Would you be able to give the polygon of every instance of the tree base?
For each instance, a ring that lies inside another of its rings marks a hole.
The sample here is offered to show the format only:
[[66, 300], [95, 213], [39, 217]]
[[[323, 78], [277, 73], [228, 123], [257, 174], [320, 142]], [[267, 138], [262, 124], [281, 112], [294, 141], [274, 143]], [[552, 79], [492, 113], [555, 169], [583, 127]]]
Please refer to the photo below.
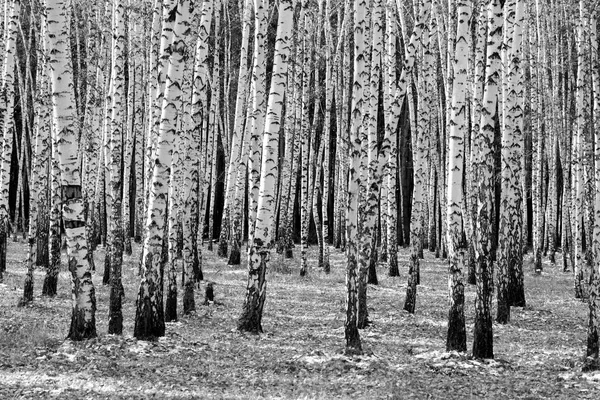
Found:
[[510, 307], [507, 300], [503, 301], [499, 299], [498, 302], [497, 313], [496, 318], [496, 322], [503, 325], [508, 324], [510, 321]]
[[32, 302], [33, 302], [33, 279], [28, 278], [27, 276], [24, 286], [24, 292], [23, 297], [19, 302], [19, 306], [24, 306]]
[[534, 254], [534, 272], [539, 275], [543, 271], [542, 262], [542, 258], [541, 251], [538, 249], [537, 249]]
[[358, 344], [347, 344], [344, 350], [344, 355], [351, 357], [354, 356], [358, 356], [363, 354], [363, 350], [362, 349], [360, 341]]
[[346, 323], [345, 330], [346, 345], [345, 347], [344, 354], [348, 356], [362, 355], [363, 353], [361, 341], [360, 337], [359, 332], [356, 326], [349, 326]]
[[451, 351], [466, 352], [467, 350], [465, 320], [464, 313], [459, 312], [462, 310], [450, 308], [449, 319], [446, 346], [446, 351]]
[[419, 259], [418, 255], [412, 254], [409, 269], [409, 277], [407, 286], [406, 297], [404, 305], [404, 310], [410, 313], [410, 314], [414, 314], [416, 306], [416, 302], [418, 279]]
[[291, 248], [286, 248], [284, 251], [284, 257], [287, 259], [293, 259], [293, 249]]
[[205, 290], [205, 294], [204, 305], [209, 305], [209, 304], [214, 302], [214, 284], [210, 281], [206, 286]]
[[195, 311], [194, 285], [193, 282], [186, 282], [184, 287], [183, 300], [182, 298], [183, 306], [183, 314], [188, 315]]
[[198, 283], [199, 282], [203, 281], [203, 272], [200, 263], [200, 256], [199, 258], [197, 254], [195, 254], [192, 264], [192, 269], [194, 277], [194, 282]]
[[330, 274], [331, 270], [331, 268], [330, 263], [328, 257], [327, 260], [324, 260], [323, 265], [323, 272], [326, 274]]
[[253, 265], [249, 265], [251, 277], [256, 274], [257, 278], [252, 277], [256, 285], [250, 285], [251, 280], [246, 291], [246, 296], [243, 307], [242, 313], [238, 320], [237, 329], [242, 332], [247, 332], [257, 334], [263, 332], [262, 323], [262, 313], [266, 296], [266, 278], [266, 266], [267, 252], [260, 253], [260, 260], [258, 266]]
[[491, 319], [484, 316], [479, 318], [476, 316], [473, 347], [473, 357], [481, 359], [494, 359], [493, 346], [493, 336]]
[[589, 372], [596, 371], [600, 370], [600, 358], [599, 360], [597, 353], [595, 357], [591, 356], [586, 357], [582, 367], [582, 372]]
[[173, 322], [177, 321], [177, 290], [169, 290], [167, 293], [167, 297], [165, 307], [165, 322]]
[[232, 246], [232, 247], [228, 261], [228, 265], [240, 265], [241, 263], [241, 254], [240, 250], [239, 245], [234, 245], [236, 246]]
[[142, 267], [146, 276], [142, 278], [136, 303], [136, 312], [134, 330], [134, 337], [140, 340], [156, 340], [156, 338], [164, 336], [165, 332], [164, 312], [163, 307], [162, 281], [159, 269], [163, 266], [161, 250], [157, 251], [159, 252], [146, 254]]
[[374, 285], [378, 285], [377, 269], [376, 271], [378, 257], [376, 249], [372, 249], [371, 257], [370, 258], [369, 263], [368, 278], [367, 283]]
[[398, 264], [397, 260], [397, 256], [395, 253], [394, 256], [390, 256], [388, 262], [388, 276], [392, 277], [396, 277], [400, 275], [399, 272]]
[[50, 297], [52, 297], [56, 296], [57, 292], [58, 275], [56, 274], [57, 275], [51, 274], [53, 275], [46, 275], [45, 279], [44, 280], [42, 291], [42, 295]]
[[95, 293], [93, 287], [91, 290], [91, 319], [87, 322], [85, 318], [86, 310], [82, 310], [76, 307], [73, 308], [70, 329], [67, 338], [74, 341], [81, 341], [97, 337], [95, 318], [96, 303], [95, 302]]
[[513, 285], [509, 288], [509, 305], [517, 307], [525, 307], [526, 305], [525, 294], [523, 284], [519, 284]]
[[405, 301], [403, 309], [409, 313], [414, 314], [416, 306], [416, 286], [412, 289], [410, 285], [407, 288], [407, 292]]
[[139, 340], [146, 340], [153, 341], [165, 335], [164, 315], [161, 311], [162, 305], [158, 307], [153, 307], [148, 296], [140, 302], [138, 298], [138, 304], [136, 314], [134, 332], [134, 336]]
[[219, 242], [219, 244], [217, 250], [217, 255], [220, 257], [225, 258], [227, 257], [228, 249], [228, 244], [226, 240], [221, 239]]
[[119, 335], [122, 334], [123, 328], [122, 300], [123, 294], [123, 290], [122, 285], [114, 285], [111, 287], [110, 300], [110, 308], [108, 328], [108, 334], [115, 334]]

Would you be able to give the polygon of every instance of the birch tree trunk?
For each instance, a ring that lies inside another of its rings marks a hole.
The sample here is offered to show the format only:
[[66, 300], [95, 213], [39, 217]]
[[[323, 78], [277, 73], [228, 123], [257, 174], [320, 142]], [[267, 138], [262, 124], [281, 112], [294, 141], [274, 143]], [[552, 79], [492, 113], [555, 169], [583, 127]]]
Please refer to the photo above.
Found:
[[111, 263], [110, 282], [110, 299], [108, 332], [112, 334], [121, 334], [123, 327], [122, 302], [123, 289], [121, 275], [124, 245], [123, 241], [122, 198], [123, 183], [122, 178], [123, 131], [125, 119], [125, 49], [126, 45], [125, 28], [125, 7], [121, 0], [114, 0], [113, 5], [113, 14], [112, 67], [111, 91], [112, 105], [110, 151], [110, 182], [112, 201], [111, 200], [112, 209], [110, 215], [110, 259]]
[[[487, 36], [487, 11], [485, 5], [485, 1], [480, 1], [476, 32], [477, 39], [475, 49], [475, 63], [473, 76], [471, 124], [470, 137], [470, 146], [469, 157], [466, 164], [467, 170], [467, 182], [466, 186], [467, 190], [465, 198], [465, 207], [467, 211], [467, 215], [466, 232], [468, 236], [472, 237], [474, 233], [477, 215], [476, 207], [477, 201], [475, 186], [478, 180], [475, 169], [473, 167], [473, 161], [476, 157], [473, 144], [480, 129], [483, 90], [485, 81], [485, 48]], [[475, 244], [472, 239], [469, 243], [467, 259], [468, 267], [468, 273], [467, 282], [470, 284], [476, 284], [475, 270]]]
[[[502, 76], [504, 89], [503, 97], [502, 134], [502, 169], [499, 232], [499, 242], [497, 262], [498, 266], [497, 277], [498, 292], [497, 297], [498, 304], [496, 321], [506, 325], [510, 320], [510, 301], [509, 284], [513, 269], [522, 264], [521, 225], [521, 215], [522, 196], [520, 185], [522, 146], [523, 141], [520, 121], [522, 117], [522, 111], [517, 91], [522, 91], [519, 85], [519, 56], [522, 39], [522, 29], [524, 9], [523, 1], [516, 0], [515, 5], [515, 12], [513, 25], [510, 30], [506, 29], [507, 21], [505, 16], [505, 42], [507, 47], [506, 54], [503, 58], [504, 63]], [[513, 35], [509, 42], [506, 37], [509, 33]]]
[[447, 200], [447, 239], [448, 247], [450, 304], [446, 350], [466, 351], [466, 335], [464, 309], [464, 294], [463, 273], [465, 253], [461, 246], [462, 226], [463, 178], [464, 150], [464, 140], [467, 129], [467, 115], [466, 111], [467, 87], [468, 50], [470, 46], [470, 22], [472, 10], [472, 1], [462, 1], [457, 3], [458, 20], [453, 67], [454, 71], [454, 79], [452, 91], [452, 100], [450, 129], [449, 136], [449, 154]]
[[227, 170], [225, 186], [225, 199], [218, 252], [220, 256], [226, 257], [228, 244], [228, 240], [236, 240], [230, 228], [232, 214], [231, 209], [235, 194], [235, 187], [238, 169], [242, 156], [242, 147], [243, 135], [245, 126], [244, 119], [247, 106], [249, 82], [248, 65], [248, 51], [250, 34], [252, 11], [252, 0], [243, 0], [242, 42], [240, 50], [240, 61], [234, 123], [233, 132], [231, 140], [231, 153]]
[[71, 325], [68, 337], [72, 340], [81, 340], [96, 337], [95, 315], [96, 307], [95, 292], [91, 277], [91, 272], [88, 260], [86, 233], [84, 217], [84, 203], [82, 195], [78, 155], [79, 146], [76, 128], [77, 117], [75, 104], [70, 44], [69, 39], [68, 10], [68, 2], [60, 0], [48, 0], [46, 4], [48, 45], [50, 50], [50, 77], [52, 89], [52, 109], [53, 123], [58, 141], [57, 151], [60, 162], [63, 203], [62, 214], [67, 241], [68, 266], [72, 276], [72, 314]]
[[14, 121], [15, 83], [15, 75], [16, 44], [19, 25], [20, 2], [16, 0], [7, 1], [8, 13], [7, 20], [5, 50], [0, 91], [1, 100], [0, 111], [3, 135], [0, 164], [0, 282], [3, 282], [3, 274], [6, 270], [6, 262], [7, 240], [10, 231], [9, 212], [9, 192], [13, 146], [15, 131]]
[[596, 19], [597, 13], [593, 10], [590, 20], [590, 34], [592, 65], [593, 105], [594, 149], [594, 219], [592, 245], [594, 255], [590, 262], [590, 273], [588, 295], [589, 314], [588, 325], [586, 354], [588, 358], [585, 363], [590, 367], [594, 366], [598, 369], [599, 349], [599, 344], [600, 321], [599, 317], [600, 273], [599, 267], [600, 265], [600, 72], [598, 44], [597, 23]]
[[430, 122], [431, 106], [430, 75], [433, 74], [431, 60], [431, 48], [430, 37], [428, 28], [424, 28], [424, 35], [422, 43], [423, 53], [423, 67], [417, 83], [418, 97], [417, 121], [416, 132], [412, 136], [414, 160], [413, 176], [414, 181], [413, 202], [411, 217], [411, 249], [408, 279], [404, 309], [410, 313], [414, 313], [416, 305], [417, 287], [419, 283], [419, 272], [420, 266], [419, 259], [423, 257], [424, 212], [427, 208], [425, 196], [427, 188], [428, 165], [427, 161], [430, 144], [430, 137], [431, 131]]
[[346, 252], [347, 256], [346, 277], [346, 306], [345, 337], [346, 343], [345, 350], [346, 354], [362, 354], [362, 346], [357, 325], [358, 320], [357, 301], [358, 241], [358, 209], [359, 191], [361, 183], [360, 171], [361, 159], [361, 140], [363, 125], [363, 104], [365, 100], [363, 91], [367, 84], [368, 71], [366, 67], [365, 28], [369, 22], [366, 18], [366, 12], [367, 4], [366, 0], [354, 0], [354, 58], [351, 109], [350, 132], [350, 142], [349, 173], [347, 191], [346, 222]]
[[[186, 271], [193, 270], [195, 282], [203, 281], [202, 264], [202, 239], [204, 227], [204, 216], [203, 197], [206, 193], [205, 180], [205, 168], [202, 163], [206, 160], [203, 156], [207, 150], [205, 125], [208, 121], [208, 89], [209, 81], [208, 58], [209, 46], [208, 42], [210, 34], [213, 11], [213, 0], [203, 2], [199, 30], [196, 46], [194, 65], [191, 108], [192, 129], [191, 140], [197, 145], [189, 147], [191, 165], [189, 167], [192, 188], [197, 187], [202, 190], [195, 195], [193, 189], [189, 191], [185, 207], [191, 211], [186, 214], [184, 222], [184, 260]], [[187, 283], [184, 295], [184, 300], [191, 307], [191, 295], [194, 283]], [[194, 215], [194, 207], [197, 211]], [[184, 304], [184, 314], [186, 308]]]
[[498, 90], [500, 79], [500, 56], [502, 9], [499, 0], [491, 0], [488, 9], [488, 38], [486, 62], [486, 79], [483, 95], [480, 131], [475, 138], [474, 149], [476, 153], [474, 167], [477, 171], [478, 184], [477, 189], [477, 222], [475, 228], [476, 272], [477, 295], [475, 305], [476, 310], [474, 331], [473, 354], [480, 358], [493, 358], [493, 340], [491, 310], [492, 306], [492, 230], [493, 194], [494, 182], [493, 148], [495, 120], [497, 114]]
[[276, 201], [276, 178], [278, 174], [278, 151], [279, 131], [283, 101], [285, 94], [287, 78], [287, 72], [294, 12], [291, 0], [280, 0], [279, 5], [279, 16], [271, 86], [268, 99], [265, 126], [262, 141], [262, 149], [260, 181], [260, 187], [257, 202], [256, 219], [248, 222], [255, 225], [253, 231], [255, 236], [250, 240], [251, 246], [248, 253], [248, 266], [249, 270], [245, 301], [241, 315], [238, 321], [238, 330], [257, 333], [262, 331], [262, 312], [266, 295], [266, 271], [269, 246], [275, 237], [272, 227]]
[[577, 32], [577, 76], [576, 99], [576, 124], [577, 128], [573, 140], [572, 158], [573, 166], [572, 166], [574, 205], [574, 245], [575, 263], [574, 267], [575, 281], [575, 298], [581, 298], [585, 297], [585, 292], [583, 287], [584, 271], [584, 265], [582, 235], [584, 229], [583, 224], [583, 209], [584, 205], [583, 198], [583, 157], [582, 150], [587, 130], [589, 129], [588, 122], [588, 88], [587, 90], [588, 70], [587, 66], [588, 38], [587, 13], [585, 5], [585, 0], [580, 0], [580, 17], [579, 26]]
[[387, 246], [388, 275], [392, 277], [399, 276], [398, 262], [397, 255], [398, 251], [397, 226], [397, 201], [396, 197], [397, 175], [397, 126], [393, 126], [393, 122], [399, 120], [397, 116], [400, 112], [400, 105], [395, 98], [396, 76], [396, 33], [395, 21], [396, 15], [394, 11], [395, 7], [393, 0], [388, 0], [386, 4], [386, 47], [384, 67], [386, 70], [384, 71], [385, 93], [384, 98], [385, 116], [385, 134], [389, 143], [389, 150], [387, 162], [385, 170], [385, 181], [387, 188], [387, 210], [386, 214]]
[[[252, 100], [251, 129], [249, 156], [249, 171], [250, 169], [248, 196], [248, 218], [251, 222], [256, 219], [257, 205], [260, 181], [261, 155], [261, 136], [264, 132], [265, 123], [266, 81], [266, 55], [268, 18], [268, 1], [262, 0], [254, 0], [255, 6], [254, 63], [252, 73], [252, 85], [253, 89]], [[254, 236], [255, 224], [249, 223], [248, 228], [249, 238], [248, 251], [252, 246], [251, 241]]]
[[166, 85], [162, 107], [159, 131], [158, 144], [153, 165], [152, 183], [148, 201], [148, 211], [146, 221], [146, 232], [142, 257], [143, 274], [140, 284], [137, 302], [134, 335], [138, 339], [147, 340], [164, 335], [165, 330], [162, 292], [159, 276], [162, 253], [166, 206], [165, 200], [167, 193], [169, 181], [169, 172], [171, 165], [171, 153], [177, 133], [175, 119], [181, 103], [181, 81], [183, 73], [183, 61], [189, 50], [186, 45], [185, 39], [190, 30], [191, 12], [190, 2], [186, 0], [179, 0], [176, 9], [175, 23], [166, 79]]
[[[312, 36], [313, 24], [313, 14], [310, 8], [310, 3], [307, 3], [303, 9], [302, 15], [303, 19], [303, 46], [302, 77], [301, 114], [299, 121], [300, 136], [301, 142], [300, 191], [300, 220], [301, 224], [300, 233], [300, 245], [301, 257], [300, 276], [306, 275], [308, 268], [307, 257], [308, 239], [308, 235], [310, 219], [310, 212], [309, 191], [311, 186], [310, 177], [311, 172], [310, 163], [310, 129], [309, 116], [310, 76], [313, 69], [313, 40]], [[312, 138], [314, 142], [317, 138]]]
[[[48, 171], [48, 162], [50, 150], [50, 126], [51, 122], [50, 107], [50, 95], [46, 54], [44, 47], [40, 42], [37, 49], [38, 61], [36, 75], [38, 84], [34, 100], [34, 124], [33, 128], [34, 140], [32, 144], [31, 163], [29, 226], [28, 240], [29, 246], [26, 263], [27, 267], [27, 273], [24, 285], [22, 304], [26, 304], [33, 301], [34, 278], [33, 272], [41, 254], [37, 245], [38, 235], [47, 235], [48, 225], [43, 223], [47, 218], [48, 186], [48, 179], [43, 179]], [[42, 24], [42, 41], [46, 37], [44, 24]]]

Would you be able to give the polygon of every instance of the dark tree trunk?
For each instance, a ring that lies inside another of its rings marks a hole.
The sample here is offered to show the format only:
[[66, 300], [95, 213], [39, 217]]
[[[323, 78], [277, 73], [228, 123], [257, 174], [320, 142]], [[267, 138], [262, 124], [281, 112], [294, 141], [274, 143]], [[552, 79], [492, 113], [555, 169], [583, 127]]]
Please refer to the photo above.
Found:
[[357, 302], [358, 293], [357, 288], [357, 274], [358, 264], [356, 256], [356, 246], [349, 243], [350, 249], [347, 262], [346, 273], [346, 292], [347, 296], [346, 301], [346, 318], [344, 326], [345, 328], [345, 337], [346, 341], [345, 352], [346, 355], [357, 355], [362, 354], [362, 348], [360, 336], [357, 324], [358, 317]]
[[107, 251], [107, 256], [110, 249], [111, 254], [110, 273], [110, 300], [109, 311], [108, 334], [122, 334], [123, 326], [122, 301], [123, 292], [122, 277], [122, 266], [123, 250], [124, 244], [122, 240], [123, 231], [120, 227], [116, 229], [112, 229], [111, 236], [115, 236], [110, 240], [113, 242]]
[[368, 278], [368, 282], [369, 284], [378, 285], [377, 270], [376, 270], [378, 259], [378, 253], [376, 243], [374, 242], [372, 247], [371, 249], [371, 253], [369, 263]]
[[[67, 338], [74, 341], [79, 341], [97, 337], [95, 320], [96, 302], [95, 290], [92, 286], [91, 291], [91, 303], [92, 317], [90, 321], [86, 321], [85, 314], [87, 310], [79, 309], [76, 304], [72, 314], [70, 329]], [[82, 283], [86, 284], [92, 281], [90, 272], [89, 271], [84, 274], [83, 278], [74, 280], [73, 292], [76, 293], [81, 290], [80, 286]], [[69, 269], [73, 272], [76, 268], [76, 259], [69, 260]]]
[[478, 261], [477, 268], [477, 294], [475, 304], [475, 320], [473, 350], [473, 357], [478, 358], [494, 358], [493, 347], [493, 337], [491, 312], [492, 294], [492, 274], [491, 267], [492, 263], [489, 256], [484, 256]]
[[228, 251], [228, 240], [227, 235], [229, 231], [229, 210], [227, 210], [222, 221], [221, 233], [220, 234], [219, 244], [217, 250], [217, 254], [219, 257], [226, 258]]
[[36, 259], [35, 261], [36, 265], [45, 269], [49, 263], [49, 239], [48, 235], [49, 229], [49, 215], [48, 217], [46, 202], [43, 201], [38, 204], [38, 214], [37, 223], [38, 225], [36, 243], [37, 248], [36, 253]]
[[240, 265], [241, 261], [241, 256], [240, 245], [238, 240], [234, 238], [232, 241], [232, 244], [228, 262], [228, 265]]
[[413, 254], [410, 256], [409, 273], [409, 278], [407, 286], [406, 297], [404, 306], [404, 310], [408, 311], [409, 313], [414, 314], [416, 305], [417, 287], [417, 275], [419, 267], [419, 259], [417, 255]]
[[50, 258], [46, 272], [46, 276], [43, 284], [42, 295], [53, 297], [57, 294], [57, 285], [61, 259], [60, 246], [60, 236], [57, 232], [50, 235], [49, 242], [49, 254]]
[[465, 321], [464, 312], [464, 286], [461, 284], [453, 288], [452, 293], [453, 300], [449, 311], [446, 347], [446, 351], [455, 351], [464, 352], [467, 350]]
[[209, 305], [212, 302], [214, 302], [214, 286], [212, 282], [208, 282], [205, 289], [205, 296], [204, 303], [205, 305]]
[[397, 254], [389, 254], [388, 257], [389, 261], [387, 262], [389, 263], [388, 276], [393, 277], [399, 276], [399, 271], [397, 258]]
[[477, 281], [476, 276], [476, 271], [475, 250], [474, 245], [472, 240], [469, 242], [467, 259], [468, 267], [467, 284], [475, 285]]
[[144, 263], [146, 268], [141, 268], [148, 276], [143, 276], [136, 304], [136, 314], [134, 330], [134, 337], [141, 340], [154, 340], [159, 337], [164, 336], [165, 332], [163, 301], [162, 291], [160, 287], [162, 284], [162, 279], [160, 276], [160, 270], [164, 264], [162, 260], [162, 254], [158, 253], [154, 254], [147, 254]]
[[247, 289], [246, 298], [243, 307], [242, 314], [238, 320], [237, 329], [240, 331], [253, 333], [257, 334], [262, 332], [262, 315], [266, 294], [265, 286], [266, 278], [266, 265], [267, 253], [263, 251], [260, 255], [260, 261], [256, 273], [258, 276], [258, 288], [251, 287]]
[[6, 270], [6, 266], [7, 246], [8, 229], [7, 224], [8, 218], [2, 218], [2, 221], [0, 221], [0, 282], [3, 282], [3, 277]]
[[185, 282], [184, 286], [183, 301], [183, 315], [187, 315], [195, 311], [194, 285], [194, 281], [189, 280]]
[[[526, 304], [524, 288], [523, 263], [522, 262], [523, 258], [522, 253], [514, 264], [510, 265], [509, 287], [509, 291], [508, 295], [509, 299], [509, 305], [519, 307], [525, 307]], [[517, 251], [522, 251], [521, 249], [517, 249]]]
[[110, 248], [108, 245], [106, 248], [104, 264], [103, 281], [102, 280], [103, 285], [107, 285], [110, 283], [111, 267], [111, 261]]
[[170, 322], [177, 321], [177, 281], [176, 283], [177, 275], [177, 266], [179, 259], [174, 260], [170, 260], [169, 264], [168, 279], [167, 287], [168, 287], [166, 302], [165, 307], [165, 322]]
[[27, 265], [27, 272], [24, 284], [24, 288], [23, 297], [20, 303], [22, 305], [28, 304], [33, 301], [33, 295], [34, 279], [33, 275], [34, 271], [35, 259], [36, 239], [33, 237], [29, 237], [29, 253]]
[[597, 320], [598, 293], [597, 291], [600, 287], [600, 276], [594, 269], [592, 264], [590, 269], [591, 271], [591, 275], [589, 281], [589, 294], [588, 298], [589, 312], [588, 324], [587, 341], [586, 353], [587, 357], [594, 359], [598, 365], [599, 351], [599, 333], [595, 324]]

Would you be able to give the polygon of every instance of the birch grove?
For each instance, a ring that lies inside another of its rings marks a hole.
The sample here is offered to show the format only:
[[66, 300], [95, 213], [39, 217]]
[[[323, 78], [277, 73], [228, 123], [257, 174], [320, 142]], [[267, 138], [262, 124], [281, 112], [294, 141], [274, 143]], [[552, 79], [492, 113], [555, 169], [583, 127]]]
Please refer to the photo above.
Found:
[[[494, 358], [494, 322], [512, 325], [512, 313], [529, 304], [528, 276], [570, 273], [571, 296], [584, 302], [589, 311], [586, 355], [598, 361], [599, 222], [600, 86], [596, 4], [590, 1], [542, 0], [415, 1], [371, 0], [244, 0], [236, 2], [205, 0], [104, 1], [91, 4], [82, 0], [21, 3], [7, 0], [3, 8], [0, 96], [0, 280], [11, 277], [12, 243], [26, 237], [22, 305], [36, 302], [36, 280], [42, 275], [41, 294], [53, 298], [60, 293], [62, 271], [71, 275], [72, 315], [68, 338], [79, 341], [97, 336], [95, 285], [108, 285], [108, 333], [120, 335], [127, 327], [123, 308], [129, 293], [125, 279], [136, 278], [134, 337], [145, 341], [166, 335], [166, 325], [215, 303], [212, 292], [243, 291], [236, 329], [257, 334], [267, 330], [268, 313], [267, 284], [272, 274], [287, 274], [300, 285], [319, 285], [322, 279], [344, 286], [343, 326], [346, 355], [360, 354], [369, 335], [360, 333], [391, 310], [379, 309], [381, 290], [393, 290], [403, 311], [419, 315], [422, 295], [430, 286], [420, 273], [439, 261], [449, 268], [435, 272], [448, 278], [447, 307], [446, 351], [467, 352], [467, 329], [473, 331], [473, 357]], [[231, 273], [247, 273], [244, 290], [225, 283]], [[336, 273], [345, 275], [344, 283], [335, 281]], [[464, 301], [472, 294], [474, 308]]]

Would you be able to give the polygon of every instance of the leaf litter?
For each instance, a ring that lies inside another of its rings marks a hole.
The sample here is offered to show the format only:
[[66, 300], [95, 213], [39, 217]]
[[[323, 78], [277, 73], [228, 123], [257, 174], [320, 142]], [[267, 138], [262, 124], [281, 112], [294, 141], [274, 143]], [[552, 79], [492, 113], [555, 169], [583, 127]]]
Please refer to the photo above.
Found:
[[[132, 337], [139, 252], [126, 258], [124, 266], [124, 335], [106, 335], [109, 288], [101, 284], [101, 272], [94, 275], [98, 301], [97, 324], [99, 338], [77, 343], [64, 340], [70, 318], [70, 280], [66, 270], [60, 273], [59, 295], [52, 299], [37, 297], [31, 306], [17, 307], [25, 271], [22, 263], [9, 263], [4, 285], [0, 285], [0, 398], [128, 399], [167, 398], [264, 398], [297, 399], [362, 398], [444, 398], [597, 398], [600, 393], [600, 371], [583, 372], [587, 317], [587, 305], [572, 298], [571, 275], [562, 273], [559, 267], [547, 265], [541, 278], [526, 272], [527, 308], [512, 308], [509, 325], [494, 325], [495, 360], [476, 360], [468, 353], [444, 352], [447, 311], [447, 279], [445, 262], [427, 253], [421, 269], [423, 285], [419, 287], [416, 315], [402, 311], [407, 269], [404, 264], [401, 277], [387, 278], [384, 264], [378, 268], [380, 286], [369, 286], [369, 317], [373, 324], [361, 332], [364, 354], [350, 357], [343, 354], [344, 334], [344, 255], [332, 251], [332, 273], [327, 276], [313, 267], [308, 278], [298, 277], [298, 259], [284, 260], [287, 267], [268, 274], [268, 289], [263, 321], [264, 333], [260, 335], [241, 334], [234, 328], [243, 300], [245, 267], [226, 265], [208, 251], [204, 257], [206, 278], [216, 282], [218, 304], [202, 305], [204, 291], [196, 290], [197, 312], [166, 325], [166, 335], [153, 342], [139, 341]], [[465, 286], [465, 308], [469, 348], [472, 341], [475, 290], [473, 286]], [[11, 251], [26, 251], [25, 245], [10, 243]], [[43, 279], [43, 271], [36, 271], [37, 292]], [[309, 254], [309, 263], [315, 264], [316, 255], [314, 247]]]

